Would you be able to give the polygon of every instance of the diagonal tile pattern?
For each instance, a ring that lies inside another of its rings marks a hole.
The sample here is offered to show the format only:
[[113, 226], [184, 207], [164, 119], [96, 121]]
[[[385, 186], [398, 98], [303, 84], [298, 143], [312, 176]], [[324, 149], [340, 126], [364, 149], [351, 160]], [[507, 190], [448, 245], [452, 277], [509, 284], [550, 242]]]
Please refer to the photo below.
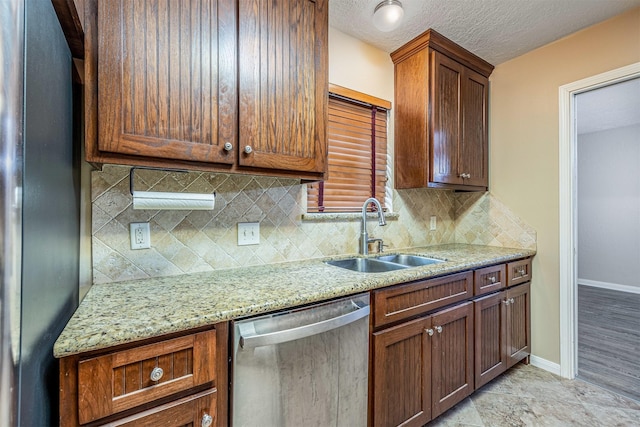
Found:
[[551, 426], [555, 427], [584, 426], [602, 427], [615, 426], [640, 426], [640, 403], [580, 380], [566, 380], [531, 365], [518, 364], [502, 376], [497, 378], [453, 408], [427, 425], [436, 427], [463, 426], [490, 427], [509, 426]]
[[[360, 225], [357, 217], [347, 220], [303, 220], [302, 216], [306, 211], [306, 186], [295, 179], [227, 174], [217, 174], [193, 172], [183, 173], [138, 169], [135, 174], [135, 189], [147, 191], [217, 193], [214, 211], [169, 211], [133, 210], [129, 184], [129, 167], [105, 165], [102, 170], [92, 172], [92, 235], [94, 284], [141, 278], [166, 276], [228, 268], [356, 253]], [[389, 249], [449, 243], [474, 243], [527, 248], [535, 247], [535, 233], [488, 193], [479, 198], [446, 190], [412, 189], [393, 191], [392, 206], [399, 219], [388, 221], [387, 227], [379, 227], [373, 220], [369, 224], [370, 236], [383, 238]], [[132, 251], [129, 246], [129, 225], [133, 222], [150, 222], [152, 249]], [[260, 246], [237, 246], [237, 222], [260, 222]], [[429, 231], [429, 221], [432, 214], [437, 217], [437, 231]], [[473, 226], [473, 221], [480, 221], [480, 228]]]

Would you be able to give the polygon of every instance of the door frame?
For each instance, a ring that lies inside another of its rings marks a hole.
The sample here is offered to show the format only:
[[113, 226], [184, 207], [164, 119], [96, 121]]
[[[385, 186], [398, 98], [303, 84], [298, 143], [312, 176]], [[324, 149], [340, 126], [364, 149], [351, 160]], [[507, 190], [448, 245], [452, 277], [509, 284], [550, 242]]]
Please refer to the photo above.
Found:
[[566, 378], [575, 378], [577, 371], [577, 229], [577, 129], [575, 96], [581, 93], [613, 84], [640, 77], [640, 62], [570, 83], [559, 87], [559, 230], [560, 282], [560, 375]]

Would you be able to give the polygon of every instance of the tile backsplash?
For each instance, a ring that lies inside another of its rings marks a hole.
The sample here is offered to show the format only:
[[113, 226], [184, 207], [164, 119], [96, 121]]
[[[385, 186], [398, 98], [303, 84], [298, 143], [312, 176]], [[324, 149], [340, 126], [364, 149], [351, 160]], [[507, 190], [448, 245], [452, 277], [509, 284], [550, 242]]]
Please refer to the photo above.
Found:
[[[306, 186], [293, 179], [193, 172], [177, 173], [140, 169], [135, 172], [135, 190], [155, 191], [216, 193], [215, 209], [211, 211], [175, 211], [133, 210], [129, 181], [129, 167], [105, 165], [102, 171], [92, 171], [92, 258], [94, 283], [105, 283], [140, 278], [166, 276], [227, 268], [357, 253], [360, 220], [309, 220], [301, 218], [306, 211]], [[388, 221], [386, 227], [379, 227], [374, 219], [368, 222], [370, 236], [383, 238], [389, 251], [400, 248], [458, 242], [529, 248], [535, 248], [535, 232], [510, 212], [508, 208], [488, 193], [456, 193], [445, 190], [415, 189], [393, 191], [393, 210], [399, 217]], [[149, 222], [151, 229], [151, 250], [130, 250], [129, 224], [133, 222]], [[260, 245], [237, 246], [237, 222], [260, 222]], [[434, 214], [437, 218], [437, 231], [429, 231], [429, 220]]]

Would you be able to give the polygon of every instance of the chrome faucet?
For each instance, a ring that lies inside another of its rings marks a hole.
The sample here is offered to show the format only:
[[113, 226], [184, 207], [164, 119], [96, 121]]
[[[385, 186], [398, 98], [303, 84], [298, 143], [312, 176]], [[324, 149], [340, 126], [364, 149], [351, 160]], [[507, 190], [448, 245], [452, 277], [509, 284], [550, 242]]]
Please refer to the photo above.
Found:
[[382, 239], [369, 239], [367, 228], [366, 219], [367, 211], [367, 207], [370, 203], [374, 203], [377, 209], [378, 215], [378, 221], [380, 226], [385, 226], [386, 222], [384, 216], [383, 210], [379, 201], [375, 198], [368, 198], [364, 203], [362, 209], [361, 231], [360, 240], [360, 251], [359, 251], [361, 255], [368, 255], [368, 244], [376, 241], [379, 243], [379, 247], [382, 248]]

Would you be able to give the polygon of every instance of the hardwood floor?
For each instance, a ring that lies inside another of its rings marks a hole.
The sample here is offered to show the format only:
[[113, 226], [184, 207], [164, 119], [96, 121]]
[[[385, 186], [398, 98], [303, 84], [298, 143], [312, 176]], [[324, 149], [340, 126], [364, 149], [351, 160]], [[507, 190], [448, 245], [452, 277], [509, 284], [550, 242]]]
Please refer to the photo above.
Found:
[[635, 294], [579, 285], [578, 290], [578, 378], [585, 380], [640, 401], [640, 294]]

